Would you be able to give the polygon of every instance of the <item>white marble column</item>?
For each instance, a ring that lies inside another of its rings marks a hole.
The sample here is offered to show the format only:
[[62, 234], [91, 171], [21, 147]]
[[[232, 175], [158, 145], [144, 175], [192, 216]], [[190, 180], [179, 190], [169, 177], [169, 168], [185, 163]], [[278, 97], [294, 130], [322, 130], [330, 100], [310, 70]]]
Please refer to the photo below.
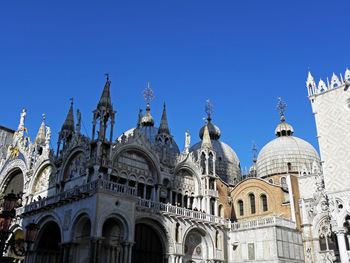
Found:
[[346, 247], [345, 236], [345, 230], [342, 229], [337, 231], [336, 232], [338, 242], [340, 257], [342, 263], [348, 263], [348, 261], [349, 261]]
[[215, 199], [214, 210], [214, 215], [217, 216], [218, 214], [218, 208], [217, 203], [217, 199]]

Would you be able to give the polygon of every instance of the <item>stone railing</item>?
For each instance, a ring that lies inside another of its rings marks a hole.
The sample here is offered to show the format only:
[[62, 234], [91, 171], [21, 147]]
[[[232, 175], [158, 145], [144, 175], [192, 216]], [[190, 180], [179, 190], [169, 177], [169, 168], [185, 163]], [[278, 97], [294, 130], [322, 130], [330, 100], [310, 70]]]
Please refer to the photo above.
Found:
[[239, 230], [237, 231], [242, 230], [256, 228], [268, 226], [281, 226], [295, 229], [296, 227], [296, 223], [288, 219], [282, 217], [272, 216], [270, 217], [265, 217], [237, 222], [231, 224], [231, 229], [232, 231]]
[[78, 186], [68, 190], [49, 197], [40, 199], [41, 200], [36, 200], [25, 206], [22, 212], [26, 213], [43, 208], [48, 208], [55, 205], [64, 204], [64, 203], [82, 199], [97, 192], [98, 190], [102, 190], [115, 193], [126, 195], [130, 195], [134, 196], [136, 193], [135, 187], [131, 187], [127, 185], [118, 184], [113, 182], [107, 181], [100, 179], [96, 180], [80, 186]]
[[197, 211], [192, 210], [181, 207], [179, 207], [168, 204], [156, 202], [150, 200], [140, 199], [138, 203], [139, 208], [144, 208], [149, 209], [155, 212], [159, 212], [159, 213], [172, 215], [189, 219], [196, 221], [201, 221], [199, 222], [221, 225], [228, 227], [230, 223], [230, 221], [221, 217], [216, 216]]

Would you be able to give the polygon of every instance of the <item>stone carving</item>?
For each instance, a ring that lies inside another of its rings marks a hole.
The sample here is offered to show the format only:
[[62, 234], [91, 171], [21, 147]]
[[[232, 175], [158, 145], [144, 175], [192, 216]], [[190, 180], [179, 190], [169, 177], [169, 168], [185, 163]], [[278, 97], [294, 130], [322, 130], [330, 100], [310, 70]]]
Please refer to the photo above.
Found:
[[189, 151], [190, 144], [191, 140], [191, 137], [188, 131], [189, 130], [186, 130], [185, 135], [185, 153], [188, 153]]

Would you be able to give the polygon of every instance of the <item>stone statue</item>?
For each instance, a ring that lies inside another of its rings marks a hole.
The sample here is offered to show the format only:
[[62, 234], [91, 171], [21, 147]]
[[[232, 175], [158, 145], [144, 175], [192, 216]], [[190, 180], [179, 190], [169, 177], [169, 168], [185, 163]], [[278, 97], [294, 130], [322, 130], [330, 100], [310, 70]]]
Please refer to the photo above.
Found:
[[23, 108], [22, 112], [20, 116], [21, 116], [20, 118], [20, 122], [18, 127], [18, 131], [21, 130], [25, 129], [24, 128], [24, 122], [26, 115], [26, 108]]
[[139, 109], [138, 117], [137, 128], [140, 128], [141, 126], [142, 116], [143, 118], [142, 113], [142, 109]]
[[78, 108], [77, 111], [77, 119], [76, 130], [77, 134], [80, 134], [81, 124], [81, 114]]
[[46, 126], [46, 132], [45, 141], [46, 145], [49, 145], [50, 143], [51, 135], [51, 131], [50, 127]]
[[189, 153], [189, 149], [190, 145], [191, 137], [189, 134], [188, 130], [186, 130], [185, 135], [185, 153]]

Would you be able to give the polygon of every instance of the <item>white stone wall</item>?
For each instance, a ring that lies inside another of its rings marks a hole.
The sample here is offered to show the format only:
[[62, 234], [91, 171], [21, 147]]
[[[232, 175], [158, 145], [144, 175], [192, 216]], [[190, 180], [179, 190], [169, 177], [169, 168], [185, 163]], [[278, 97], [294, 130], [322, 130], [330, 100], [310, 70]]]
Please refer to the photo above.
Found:
[[0, 160], [3, 159], [5, 159], [7, 152], [8, 147], [12, 141], [12, 136], [13, 138], [14, 131], [8, 129], [1, 126], [0, 127]]
[[304, 262], [303, 248], [302, 244], [301, 235], [297, 230], [283, 227], [270, 226], [270, 227], [255, 228], [246, 230], [230, 232], [229, 237], [228, 252], [229, 250], [229, 262], [281, 262]]
[[325, 187], [327, 192], [341, 191], [342, 190], [350, 189], [350, 182], [349, 178], [350, 174], [350, 107], [350, 89], [345, 89], [345, 85], [340, 86], [309, 97], [311, 101], [312, 107], [316, 122], [318, 139], [320, 148], [321, 158], [323, 162], [323, 169], [325, 180]]

